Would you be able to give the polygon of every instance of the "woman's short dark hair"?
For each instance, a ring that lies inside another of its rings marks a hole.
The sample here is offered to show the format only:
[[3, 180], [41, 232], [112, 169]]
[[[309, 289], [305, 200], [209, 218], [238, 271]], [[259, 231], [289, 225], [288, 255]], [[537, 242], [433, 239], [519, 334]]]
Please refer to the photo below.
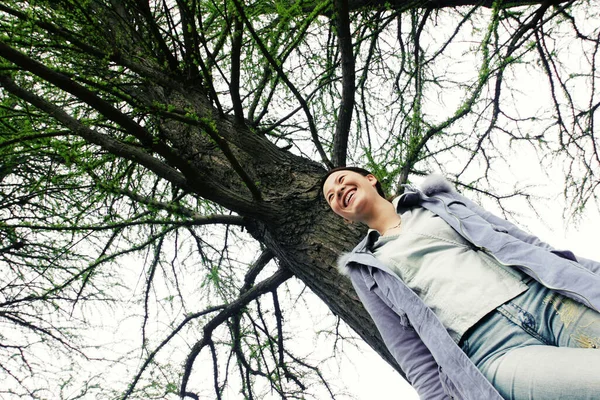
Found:
[[[330, 170], [327, 173], [321, 180], [321, 193], [323, 193], [323, 188], [326, 181], [329, 176], [334, 173], [338, 171], [350, 171], [358, 173], [364, 176], [373, 175], [370, 171], [359, 167], [347, 166], [342, 167], [337, 167]], [[381, 197], [386, 198], [385, 192], [384, 192], [381, 184], [378, 179], [375, 187], [378, 193]]]

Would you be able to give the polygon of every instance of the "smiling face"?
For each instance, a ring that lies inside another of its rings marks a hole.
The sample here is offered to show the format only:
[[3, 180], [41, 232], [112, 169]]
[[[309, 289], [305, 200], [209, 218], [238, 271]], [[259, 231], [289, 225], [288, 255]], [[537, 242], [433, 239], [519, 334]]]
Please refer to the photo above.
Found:
[[354, 221], [364, 221], [366, 215], [380, 196], [376, 190], [377, 179], [371, 174], [364, 176], [356, 172], [345, 170], [341, 170], [333, 173], [328, 177], [323, 186], [323, 192], [325, 199], [333, 211], [337, 214], [347, 219]]

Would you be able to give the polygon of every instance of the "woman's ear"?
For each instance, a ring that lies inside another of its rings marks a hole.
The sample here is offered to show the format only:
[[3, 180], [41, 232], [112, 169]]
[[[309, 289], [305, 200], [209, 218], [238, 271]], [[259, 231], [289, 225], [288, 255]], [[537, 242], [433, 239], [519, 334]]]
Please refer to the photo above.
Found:
[[370, 174], [369, 174], [367, 175], [366, 176], [367, 180], [369, 180], [369, 181], [373, 187], [375, 187], [378, 181], [377, 179], [374, 175]]

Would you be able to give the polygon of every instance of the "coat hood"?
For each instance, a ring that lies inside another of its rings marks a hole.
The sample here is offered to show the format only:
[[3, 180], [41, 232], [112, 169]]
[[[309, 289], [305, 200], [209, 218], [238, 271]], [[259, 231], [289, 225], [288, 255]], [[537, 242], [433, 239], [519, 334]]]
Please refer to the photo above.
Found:
[[419, 186], [419, 188], [425, 195], [430, 196], [439, 193], [443, 192], [450, 193], [454, 191], [453, 187], [442, 175], [438, 174], [431, 174], [425, 178]]
[[345, 252], [338, 257], [337, 261], [337, 265], [339, 273], [346, 276], [349, 276], [350, 271], [348, 265], [347, 267], [347, 263], [350, 258], [352, 253], [350, 252]]

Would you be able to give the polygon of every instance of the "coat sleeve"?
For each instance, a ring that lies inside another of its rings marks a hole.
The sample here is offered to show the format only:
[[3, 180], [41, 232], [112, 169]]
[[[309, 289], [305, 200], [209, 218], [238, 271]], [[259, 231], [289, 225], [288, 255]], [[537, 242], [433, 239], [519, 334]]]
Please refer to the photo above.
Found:
[[460, 202], [464, 203], [467, 207], [491, 224], [497, 230], [501, 230], [524, 242], [543, 248], [555, 254], [560, 257], [568, 259], [577, 262], [594, 273], [600, 276], [600, 263], [595, 261], [575, 256], [570, 250], [558, 250], [546, 243], [540, 240], [537, 236], [527, 233], [510, 222], [487, 211], [472, 201], [457, 193], [454, 193], [454, 196], [458, 197]]
[[388, 349], [406, 375], [407, 380], [415, 388], [421, 399], [448, 399], [439, 377], [438, 366], [433, 357], [414, 329], [405, 323], [406, 315], [400, 315], [393, 310], [375, 293], [374, 288], [368, 288], [361, 275], [360, 268], [353, 268], [351, 275], [353, 285], [362, 303], [373, 319]]
[[596, 261], [577, 256], [576, 258], [577, 262], [593, 272], [598, 275], [600, 275], [600, 263]]

